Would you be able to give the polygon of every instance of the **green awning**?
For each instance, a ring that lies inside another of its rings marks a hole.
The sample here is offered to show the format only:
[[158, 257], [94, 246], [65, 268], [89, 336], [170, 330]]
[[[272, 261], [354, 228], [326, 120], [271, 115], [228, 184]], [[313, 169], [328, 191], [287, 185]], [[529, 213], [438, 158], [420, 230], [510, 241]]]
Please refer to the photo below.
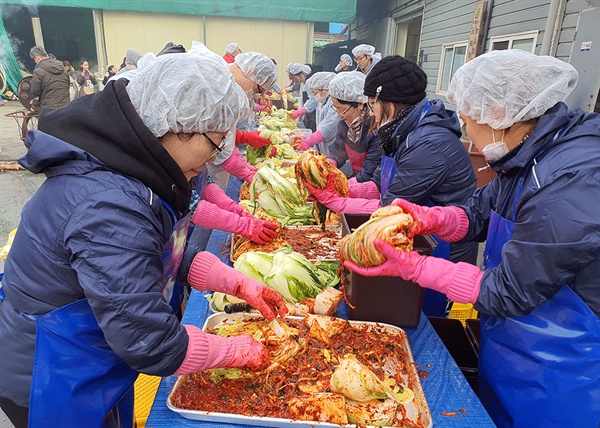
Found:
[[23, 75], [16, 59], [5, 29], [1, 15], [0, 16], [0, 60], [5, 72], [8, 87], [15, 93], [17, 92], [18, 84], [23, 77]]
[[48, 6], [73, 7], [95, 9], [152, 12], [230, 17], [287, 20], [318, 22], [352, 23], [355, 19], [356, 13], [356, 0], [264, 0], [260, 1], [252, 0], [93, 0], [27, 0], [13, 1], [0, 0], [0, 4], [18, 4], [28, 6]]

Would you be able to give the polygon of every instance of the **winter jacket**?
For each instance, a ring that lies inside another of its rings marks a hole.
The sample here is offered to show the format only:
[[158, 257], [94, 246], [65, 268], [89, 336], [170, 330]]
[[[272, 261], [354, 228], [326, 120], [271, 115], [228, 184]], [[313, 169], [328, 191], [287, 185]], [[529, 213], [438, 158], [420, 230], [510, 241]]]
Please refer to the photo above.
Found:
[[69, 76], [65, 70], [62, 62], [51, 58], [41, 60], [38, 64], [38, 67], [34, 70], [31, 82], [31, 91], [33, 95], [39, 97], [41, 108], [57, 109], [66, 106], [70, 101], [70, 81]]
[[[564, 284], [569, 285], [596, 314], [600, 316], [600, 120], [599, 114], [570, 111], [564, 103], [559, 103], [539, 118], [533, 133], [519, 146], [491, 165], [498, 175], [492, 182], [475, 192], [472, 198], [463, 206], [470, 220], [469, 231], [465, 239], [485, 240], [491, 210], [500, 211], [520, 171], [527, 167], [524, 185], [513, 207], [515, 188], [501, 213], [502, 217], [515, 221], [512, 239], [502, 247], [502, 264], [485, 272], [475, 307], [482, 312], [501, 317], [510, 317], [528, 314], [537, 306], [554, 296]], [[560, 134], [549, 148], [539, 156], [538, 151], [555, 137], [560, 130]], [[534, 166], [527, 165], [535, 158]]]
[[[476, 189], [476, 178], [473, 166], [467, 151], [459, 138], [461, 133], [458, 119], [456, 113], [446, 110], [442, 101], [423, 99], [414, 109], [398, 126], [393, 135], [394, 149], [393, 156], [396, 162], [397, 170], [389, 188], [381, 197], [382, 205], [389, 205], [395, 198], [402, 198], [420, 205], [432, 204], [437, 206], [458, 205], [464, 204]], [[455, 262], [462, 261], [475, 264], [477, 259], [477, 245], [473, 242], [464, 242], [450, 245], [450, 260]], [[381, 189], [381, 164], [375, 171], [372, 181]], [[432, 106], [420, 122], [421, 115], [428, 102]]]
[[352, 144], [348, 139], [348, 125], [343, 120], [339, 122], [337, 130], [336, 140], [330, 147], [332, 157], [336, 162], [337, 166], [341, 167], [349, 158], [353, 173], [358, 182], [365, 182], [371, 180], [376, 169], [381, 163], [381, 159], [382, 153], [379, 144], [380, 140], [375, 132], [369, 132], [370, 123], [370, 119], [362, 125], [361, 134], [359, 140]]
[[[461, 134], [458, 118], [454, 112], [447, 111], [441, 101], [423, 99], [399, 125], [393, 135], [394, 143], [394, 157], [397, 167], [397, 171], [387, 192], [381, 197], [384, 205], [389, 205], [395, 198], [403, 198], [420, 205], [424, 205], [429, 201], [438, 206], [455, 205], [463, 204], [472, 195], [476, 188], [476, 178], [472, 164], [467, 151], [459, 138]], [[381, 188], [381, 165], [374, 172], [373, 180], [379, 189]], [[424, 118], [419, 122], [420, 115], [428, 102], [432, 105]]]
[[[188, 336], [162, 295], [163, 283], [162, 251], [171, 234], [174, 218], [160, 199], [177, 208], [179, 198], [163, 191], [176, 192], [187, 180], [175, 162], [137, 115], [125, 91], [126, 81], [122, 79], [108, 84], [105, 90], [92, 96], [79, 98], [63, 109], [40, 115], [39, 131], [31, 131], [26, 142], [30, 150], [19, 162], [33, 173], [44, 173], [48, 178], [24, 208], [14, 245], [6, 262], [2, 288], [6, 296], [0, 307], [0, 396], [11, 398], [19, 405], [28, 406], [35, 339], [35, 322], [20, 314], [40, 315], [86, 297], [108, 342], [115, 352], [135, 370], [153, 375], [165, 376], [173, 374], [183, 362], [187, 350]], [[180, 200], [189, 205], [189, 196]], [[177, 172], [182, 177], [172, 178]]]

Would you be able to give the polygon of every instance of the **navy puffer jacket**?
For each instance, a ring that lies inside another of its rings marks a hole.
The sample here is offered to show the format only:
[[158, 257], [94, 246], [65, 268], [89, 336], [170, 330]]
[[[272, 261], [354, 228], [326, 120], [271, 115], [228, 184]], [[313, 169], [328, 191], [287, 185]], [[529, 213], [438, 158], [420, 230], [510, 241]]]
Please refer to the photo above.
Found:
[[[14, 243], [6, 263], [2, 287], [6, 297], [0, 304], [0, 396], [9, 398], [22, 406], [28, 406], [35, 342], [35, 321], [23, 315], [40, 315], [86, 297], [110, 347], [134, 369], [147, 374], [163, 376], [174, 374], [184, 360], [188, 343], [187, 334], [163, 297], [163, 272], [162, 251], [171, 234], [174, 219], [150, 185], [115, 170], [85, 150], [41, 131], [30, 131], [27, 142], [31, 147], [20, 163], [33, 172], [43, 172], [48, 178], [25, 207]], [[114, 88], [109, 84], [108, 91], [79, 99], [59, 111], [56, 121], [72, 107], [86, 112], [87, 106], [100, 103], [102, 97], [110, 97], [113, 90], [120, 93], [120, 107], [115, 101], [107, 102], [106, 115], [113, 114], [113, 128], [98, 135], [95, 144], [111, 147], [111, 132], [122, 136], [124, 144], [137, 148], [138, 159], [144, 159], [142, 142], [136, 140], [136, 135], [155, 152], [152, 157], [169, 156], [135, 115], [122, 92], [126, 84], [121, 82], [122, 87]], [[138, 165], [140, 175], [153, 176], [155, 180], [169, 181], [166, 173], [155, 167], [145, 169]], [[71, 127], [69, 138], [78, 140]]]
[[[423, 206], [429, 201], [438, 206], [457, 205], [464, 204], [476, 189], [476, 177], [467, 151], [460, 140], [461, 133], [458, 119], [456, 113], [446, 110], [442, 101], [423, 99], [400, 124], [393, 135], [394, 143], [394, 157], [397, 167], [397, 171], [388, 190], [381, 196], [383, 205], [389, 205], [395, 198], [402, 198]], [[381, 189], [381, 165], [374, 172], [373, 180], [379, 189]], [[421, 114], [428, 102], [432, 105], [423, 119], [419, 122]]]
[[[485, 240], [491, 210], [499, 211], [506, 202], [502, 217], [515, 221], [512, 239], [503, 246], [501, 264], [496, 268], [486, 271], [481, 282], [481, 290], [475, 307], [482, 312], [496, 316], [508, 317], [528, 314], [536, 307], [556, 294], [564, 284], [569, 285], [596, 314], [600, 317], [600, 118], [599, 114], [570, 111], [564, 103], [559, 103], [540, 117], [534, 131], [525, 142], [491, 165], [498, 175], [496, 179], [476, 192], [464, 207], [471, 223], [466, 240]], [[508, 199], [509, 190], [519, 174], [535, 157], [535, 165], [529, 167], [520, 195], [514, 201], [515, 191]], [[539, 150], [556, 136], [562, 130], [552, 145], [538, 157]]]

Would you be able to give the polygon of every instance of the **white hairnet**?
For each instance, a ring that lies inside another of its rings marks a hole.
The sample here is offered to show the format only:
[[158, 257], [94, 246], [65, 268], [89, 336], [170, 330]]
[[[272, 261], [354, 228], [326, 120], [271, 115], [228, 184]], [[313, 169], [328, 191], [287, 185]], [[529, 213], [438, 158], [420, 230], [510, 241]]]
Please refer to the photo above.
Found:
[[332, 72], [317, 72], [310, 77], [307, 81], [308, 86], [310, 89], [321, 90], [327, 90], [329, 86], [330, 81], [337, 75]]
[[346, 65], [350, 67], [353, 64], [352, 59], [349, 54], [342, 54], [340, 58], [340, 61], [343, 61]]
[[371, 45], [365, 44], [362, 44], [358, 45], [352, 49], [352, 53], [355, 57], [361, 55], [367, 55], [372, 56], [375, 52], [375, 47]]
[[153, 57], [144, 57], [143, 65], [131, 78], [126, 90], [134, 107], [144, 123], [157, 138], [169, 132], [180, 133], [225, 132], [231, 130], [239, 118], [247, 114], [248, 102], [242, 89], [235, 82], [224, 60], [200, 43], [194, 41], [188, 53], [180, 53]]
[[448, 100], [462, 113], [482, 124], [487, 124], [494, 129], [505, 129], [516, 123], [539, 117], [556, 104], [566, 98], [577, 84], [578, 74], [575, 68], [569, 64], [550, 56], [539, 56], [519, 49], [491, 51], [475, 58], [458, 69], [451, 81], [447, 93]]
[[310, 67], [308, 65], [297, 63], [293, 63], [288, 65], [289, 69], [289, 72], [294, 75], [301, 74], [299, 73], [304, 73], [305, 75], [309, 75], [312, 71]]
[[237, 50], [239, 46], [238, 43], [229, 43], [226, 47], [225, 52], [231, 54], [232, 54]]
[[247, 52], [236, 55], [235, 59], [235, 64], [238, 65], [245, 76], [267, 91], [271, 90], [277, 81], [277, 73], [275, 65], [269, 57], [257, 52]]
[[367, 102], [367, 98], [363, 93], [366, 77], [364, 73], [356, 71], [347, 72], [338, 74], [333, 78], [329, 84], [329, 94], [333, 97], [340, 100], [348, 102], [355, 102], [364, 104]]

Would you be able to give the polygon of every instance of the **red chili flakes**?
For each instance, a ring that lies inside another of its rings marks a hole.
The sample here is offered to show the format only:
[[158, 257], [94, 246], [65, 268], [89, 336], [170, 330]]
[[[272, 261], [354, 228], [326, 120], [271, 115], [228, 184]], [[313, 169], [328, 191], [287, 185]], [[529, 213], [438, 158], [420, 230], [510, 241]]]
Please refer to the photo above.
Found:
[[429, 372], [427, 371], [417, 371], [417, 373], [420, 378], [427, 379], [429, 375]]
[[467, 413], [467, 410], [463, 408], [461, 408], [460, 407], [459, 412], [465, 414]]
[[441, 411], [440, 414], [444, 416], [458, 417], [458, 414], [455, 412], [449, 412]]

